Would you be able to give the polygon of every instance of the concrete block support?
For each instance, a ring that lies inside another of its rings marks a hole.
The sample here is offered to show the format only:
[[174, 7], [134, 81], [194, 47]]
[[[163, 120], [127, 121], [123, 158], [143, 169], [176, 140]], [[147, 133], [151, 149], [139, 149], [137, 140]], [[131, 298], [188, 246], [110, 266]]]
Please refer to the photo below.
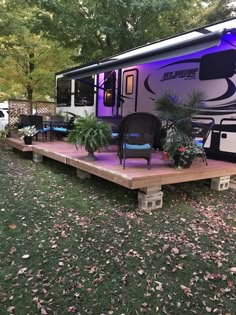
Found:
[[229, 184], [230, 188], [231, 188], [236, 190], [236, 175], [232, 176], [231, 175], [230, 182], [230, 186]]
[[138, 193], [138, 206], [140, 210], [149, 211], [154, 210], [158, 208], [161, 208], [163, 204], [163, 193], [161, 190], [161, 186], [156, 186], [154, 187], [148, 187], [140, 189], [140, 190]]
[[37, 163], [42, 162], [43, 162], [43, 155], [39, 154], [35, 152], [33, 152], [33, 161]]
[[82, 170], [78, 169], [76, 169], [77, 177], [79, 177], [81, 179], [87, 179], [91, 178], [91, 174]]
[[211, 184], [210, 188], [213, 190], [220, 191], [227, 190], [229, 188], [230, 182], [230, 176], [223, 176], [225, 177], [220, 177], [211, 179]]

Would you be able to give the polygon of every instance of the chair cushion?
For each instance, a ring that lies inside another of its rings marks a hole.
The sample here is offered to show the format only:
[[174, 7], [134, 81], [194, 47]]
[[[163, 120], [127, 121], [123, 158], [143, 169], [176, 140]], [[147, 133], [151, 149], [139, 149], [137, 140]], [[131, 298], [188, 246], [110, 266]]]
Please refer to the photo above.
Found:
[[136, 143], [135, 145], [133, 144], [124, 143], [123, 147], [124, 149], [135, 150], [147, 150], [151, 148], [150, 144], [146, 143], [148, 144], [137, 145]]
[[53, 127], [53, 131], [64, 132], [66, 133], [68, 130], [67, 128], [61, 127]]
[[42, 129], [38, 129], [37, 131], [42, 133], [50, 131], [50, 127], [46, 127]]
[[141, 135], [138, 133], [131, 133], [127, 134], [129, 137], [139, 137]]
[[114, 132], [112, 132], [112, 138], [115, 139], [113, 138], [118, 138], [119, 134], [120, 133]]
[[202, 148], [203, 146], [203, 140], [201, 140], [195, 139], [195, 144], [200, 147]]

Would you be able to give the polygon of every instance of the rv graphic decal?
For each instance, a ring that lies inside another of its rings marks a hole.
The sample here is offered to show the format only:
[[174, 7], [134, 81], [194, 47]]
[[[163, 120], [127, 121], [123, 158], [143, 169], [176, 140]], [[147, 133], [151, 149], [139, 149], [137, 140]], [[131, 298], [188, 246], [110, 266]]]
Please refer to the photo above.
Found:
[[236, 109], [236, 77], [235, 75], [230, 79], [226, 77], [217, 80], [222, 83], [215, 89], [216, 80], [204, 80], [199, 80], [199, 71], [201, 58], [193, 58], [191, 59], [178, 61], [169, 63], [156, 69], [153, 71], [148, 73], [144, 80], [144, 87], [149, 93], [149, 99], [155, 102], [155, 97], [162, 91], [169, 90], [178, 95], [182, 96], [183, 88], [184, 83], [184, 93], [189, 92], [195, 89], [205, 92], [206, 98], [204, 101], [208, 103], [206, 111], [216, 115], [221, 115], [227, 113], [235, 113]]
[[187, 69], [175, 71], [168, 72], [164, 73], [163, 77], [162, 77], [161, 81], [170, 80], [180, 78], [184, 78], [185, 80], [190, 79], [196, 79], [196, 75], [197, 75], [198, 68], [193, 68], [191, 69]]
[[228, 88], [224, 94], [218, 97], [212, 99], [208, 99], [204, 101], [215, 101], [224, 100], [234, 95], [236, 89], [235, 85], [230, 79], [226, 78], [225, 79], [228, 85]]

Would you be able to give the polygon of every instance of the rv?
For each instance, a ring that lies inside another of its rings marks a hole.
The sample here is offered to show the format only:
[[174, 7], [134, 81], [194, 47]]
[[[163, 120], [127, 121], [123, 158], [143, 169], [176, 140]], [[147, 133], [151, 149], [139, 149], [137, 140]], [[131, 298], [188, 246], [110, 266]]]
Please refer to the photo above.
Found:
[[76, 115], [82, 115], [86, 113], [94, 113], [99, 117], [114, 118], [123, 117], [132, 112], [143, 111], [155, 113], [155, 101], [164, 91], [168, 90], [183, 98], [193, 90], [204, 92], [206, 105], [197, 118], [205, 122], [214, 120], [214, 126], [205, 145], [208, 155], [215, 158], [236, 162], [236, 18], [233, 18], [163, 40], [142, 46], [94, 63], [62, 71], [56, 74], [56, 90], [57, 110], [63, 112], [70, 112]]

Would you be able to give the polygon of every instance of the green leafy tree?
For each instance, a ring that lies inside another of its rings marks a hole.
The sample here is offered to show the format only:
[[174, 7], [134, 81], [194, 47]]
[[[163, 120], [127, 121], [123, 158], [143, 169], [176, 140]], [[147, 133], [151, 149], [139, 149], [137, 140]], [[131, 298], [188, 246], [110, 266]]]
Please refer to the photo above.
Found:
[[63, 48], [57, 42], [47, 39], [42, 32], [36, 34], [34, 31], [35, 25], [35, 13], [38, 9], [34, 7], [28, 7], [25, 3], [20, 1], [14, 6], [15, 1], [10, 0], [6, 3], [0, 1], [1, 17], [1, 29], [0, 38], [1, 50], [0, 54], [1, 59], [0, 78], [1, 85], [0, 88], [2, 93], [5, 97], [24, 97], [31, 101], [36, 98], [47, 99], [52, 99], [54, 92], [54, 73], [65, 66], [72, 65], [71, 61], [67, 56], [71, 54], [70, 50]]

